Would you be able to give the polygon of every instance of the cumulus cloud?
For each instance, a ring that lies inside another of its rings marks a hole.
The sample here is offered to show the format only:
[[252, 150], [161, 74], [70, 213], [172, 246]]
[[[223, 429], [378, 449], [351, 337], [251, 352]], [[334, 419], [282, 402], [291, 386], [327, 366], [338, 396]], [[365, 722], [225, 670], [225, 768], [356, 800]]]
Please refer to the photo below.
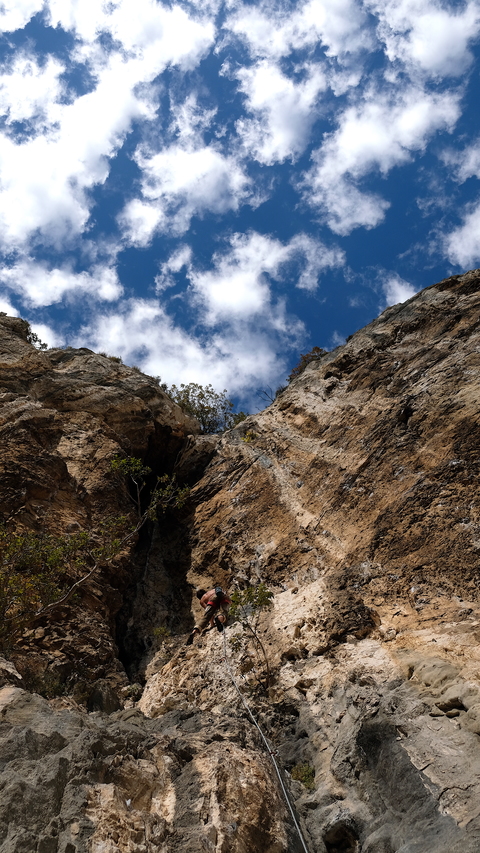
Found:
[[13, 306], [7, 296], [3, 294], [0, 294], [0, 312], [5, 313], [10, 316], [19, 316], [19, 311], [15, 308]]
[[480, 19], [480, 7], [476, 0], [448, 9], [431, 0], [367, 0], [366, 6], [379, 20], [378, 35], [384, 41], [386, 53], [391, 62], [399, 61], [408, 67], [416, 68], [429, 75], [436, 76], [460, 76], [466, 71], [473, 59], [469, 44], [478, 38]]
[[155, 279], [156, 292], [160, 293], [170, 287], [174, 286], [176, 282], [173, 274], [179, 273], [184, 267], [190, 267], [193, 254], [191, 248], [187, 245], [180, 245], [173, 254], [169, 257], [167, 261], [161, 264], [160, 272]]
[[274, 2], [262, 2], [254, 6], [241, 3], [234, 4], [235, 10], [227, 19], [225, 28], [246, 43], [252, 56], [276, 59], [287, 56], [293, 51], [312, 47], [320, 42], [326, 49], [328, 54], [338, 57], [343, 54], [352, 53], [371, 45], [372, 41], [368, 26], [368, 19], [360, 4], [352, 0], [307, 0], [307, 2], [297, 5], [290, 10], [286, 4], [282, 5]]
[[30, 325], [32, 331], [39, 337], [40, 341], [47, 344], [49, 349], [50, 348], [60, 347], [66, 344], [64, 336], [55, 330], [48, 324], [42, 323], [31, 322]]
[[474, 176], [480, 178], [480, 139], [476, 139], [472, 143], [462, 150], [457, 150], [450, 148], [444, 151], [441, 156], [442, 161], [451, 169], [450, 176], [455, 178], [461, 184], [469, 178]]
[[[395, 199], [391, 171], [419, 160], [440, 132], [451, 132], [467, 102], [468, 72], [480, 26], [480, 0], [449, 4], [433, 0], [192, 0], [114, 0], [4, 0], [0, 8], [0, 28], [20, 31], [6, 44], [0, 78], [0, 229], [2, 306], [17, 314], [12, 302], [46, 323], [39, 335], [58, 345], [44, 306], [85, 300], [85, 326], [77, 341], [112, 351], [171, 382], [196, 380], [239, 391], [280, 380], [289, 348], [304, 342], [305, 329], [296, 316], [295, 293], [315, 290], [324, 271], [345, 268], [345, 254], [325, 236], [327, 229], [345, 237], [356, 227], [376, 228]], [[130, 283], [134, 252], [121, 254], [124, 247], [149, 248], [157, 235], [163, 235], [162, 264], [150, 254], [146, 266], [157, 263], [156, 299], [126, 299], [116, 271], [117, 262]], [[461, 266], [479, 262], [480, 204], [459, 211], [458, 226], [442, 239], [444, 255]], [[454, 141], [442, 158], [460, 198], [462, 181], [480, 176], [480, 142], [467, 138], [462, 152]], [[272, 216], [283, 239], [262, 233], [269, 209], [259, 207], [266, 195], [288, 185], [291, 217]], [[388, 305], [410, 297], [415, 290], [395, 273], [384, 273], [380, 286]], [[427, 218], [443, 192], [445, 221], [453, 208], [448, 186], [439, 184], [445, 173], [438, 168], [437, 185], [430, 181], [422, 209]], [[48, 45], [61, 44], [61, 54], [20, 32], [33, 15], [56, 33]], [[315, 150], [309, 167], [299, 179], [292, 170], [311, 144]], [[299, 209], [291, 199], [292, 187], [308, 204]], [[217, 232], [207, 235], [208, 216], [215, 217]], [[177, 325], [188, 317], [188, 331]], [[225, 70], [216, 78], [217, 61]], [[195, 232], [195, 218], [205, 220]], [[135, 162], [124, 168], [127, 155]], [[256, 207], [255, 219], [246, 216]]]
[[[37, 134], [47, 126], [51, 126], [58, 118], [58, 101], [63, 92], [63, 85], [59, 78], [65, 70], [65, 66], [56, 59], [50, 56], [43, 65], [38, 64], [37, 57], [22, 53], [17, 56], [9, 69], [0, 75], [0, 114], [5, 117], [6, 124], [28, 121], [32, 126], [32, 130]], [[31, 119], [35, 119], [34, 126]]]
[[150, 374], [159, 375], [167, 382], [209, 382], [219, 389], [228, 388], [229, 392], [247, 397], [261, 384], [273, 386], [282, 380], [287, 368], [286, 355], [305, 337], [304, 325], [286, 307], [286, 289], [292, 281], [300, 288], [315, 289], [319, 277], [326, 269], [341, 266], [345, 260], [340, 249], [330, 248], [306, 234], [297, 235], [285, 244], [271, 237], [251, 232], [247, 235], [233, 234], [224, 250], [214, 255], [208, 269], [200, 269], [189, 246], [181, 244], [163, 264], [156, 280], [157, 292], [164, 298], [165, 291], [175, 283], [175, 276], [183, 270], [189, 285], [182, 293], [183, 311], [190, 311], [196, 322], [192, 332], [181, 328], [160, 301], [132, 299], [117, 308], [100, 314], [77, 338], [77, 343], [120, 354], [127, 363], [134, 363]]
[[382, 92], [371, 92], [365, 100], [357, 105], [348, 107], [339, 118], [339, 128], [328, 136], [322, 147], [313, 156], [314, 166], [304, 177], [304, 196], [310, 205], [319, 207], [332, 231], [345, 235], [358, 226], [373, 227], [381, 221], [389, 204], [376, 194], [361, 191], [358, 181], [371, 171], [378, 171], [385, 176], [393, 167], [409, 161], [413, 151], [424, 150], [429, 139], [437, 130], [451, 130], [460, 115], [458, 94], [448, 92], [437, 94], [414, 88], [394, 96]]
[[[249, 326], [240, 330], [228, 326], [218, 331], [206, 341], [187, 332], [174, 323], [157, 301], [132, 299], [115, 311], [97, 314], [93, 323], [81, 329], [74, 342], [78, 346], [85, 346], [121, 355], [125, 363], [135, 363], [150, 375], [158, 375], [169, 384], [195, 381], [201, 384], [211, 383], [219, 390], [228, 389], [229, 393], [249, 398], [260, 383], [270, 384], [279, 380], [287, 368], [283, 356], [278, 356], [279, 342], [268, 328]], [[290, 341], [304, 328], [297, 322], [293, 324]]]
[[22, 29], [34, 15], [41, 11], [44, 5], [44, 0], [3, 0], [0, 10], [0, 30], [3, 32], [12, 32], [18, 29]]
[[247, 153], [262, 163], [269, 165], [277, 161], [281, 162], [288, 157], [294, 158], [303, 151], [308, 142], [311, 128], [317, 116], [317, 104], [319, 93], [326, 89], [325, 76], [320, 68], [310, 63], [304, 69], [304, 79], [300, 82], [296, 82], [283, 74], [277, 64], [263, 60], [247, 68], [240, 69], [237, 73], [240, 84], [240, 90], [246, 95], [246, 107], [249, 112], [254, 114], [254, 118], [242, 118], [237, 121], [236, 126]]
[[417, 291], [413, 286], [396, 274], [390, 274], [387, 279], [383, 282], [382, 287], [385, 298], [385, 302], [382, 307], [387, 307], [404, 302], [414, 296]]
[[[477, 266], [480, 262], [480, 203], [477, 201], [468, 205], [460, 214], [462, 222], [441, 237], [441, 244], [444, 255], [453, 263], [465, 269]], [[473, 177], [480, 178], [480, 139], [476, 138], [464, 148], [460, 150], [450, 148], [442, 153], [442, 160], [449, 169], [449, 177], [461, 184]]]
[[346, 340], [345, 336], [340, 333], [336, 330], [334, 330], [331, 336], [330, 341], [331, 348], [333, 349], [345, 344]]
[[187, 230], [194, 215], [202, 216], [207, 212], [223, 214], [230, 210], [238, 210], [240, 204], [247, 200], [250, 194], [250, 182], [236, 156], [225, 155], [213, 144], [207, 145], [183, 141], [168, 147], [156, 154], [137, 152], [136, 160], [142, 172], [142, 197], [133, 199], [126, 205], [119, 218], [124, 233], [133, 244], [146, 246], [157, 231], [169, 231], [180, 236]]
[[21, 297], [24, 303], [30, 307], [48, 306], [57, 303], [70, 296], [82, 296], [89, 295], [100, 301], [113, 301], [121, 296], [123, 289], [118, 280], [116, 270], [108, 267], [94, 267], [91, 271], [76, 273], [67, 266], [60, 268], [49, 268], [46, 263], [39, 263], [29, 259], [22, 259], [13, 265], [0, 267], [0, 283]]
[[212, 326], [226, 318], [246, 319], [261, 314], [270, 316], [272, 325], [285, 332], [289, 322], [285, 315], [283, 303], [273, 306], [271, 279], [282, 280], [288, 275], [289, 280], [295, 282], [298, 287], [311, 290], [316, 288], [320, 274], [326, 269], [343, 266], [344, 253], [336, 248], [328, 248], [318, 241], [305, 234], [297, 235], [285, 244], [273, 238], [254, 232], [246, 234], [233, 234], [227, 252], [214, 255], [212, 269], [203, 272], [191, 267], [188, 273], [200, 305], [205, 312], [205, 321]]
[[453, 263], [458, 265], [464, 269], [475, 267], [480, 264], [480, 204], [476, 203], [464, 215], [462, 224], [453, 230], [443, 238], [443, 247], [446, 257]]
[[90, 0], [69, 3], [64, 0], [48, 0], [47, 9], [50, 25], [71, 32], [84, 43], [83, 51], [86, 56], [89, 44], [93, 46], [92, 55], [96, 55], [97, 39], [100, 34], [108, 34], [118, 50], [119, 46], [130, 59], [139, 62], [143, 70], [141, 77], [148, 79], [152, 72], [156, 73], [169, 65], [178, 65], [185, 69], [193, 69], [213, 41], [215, 29], [213, 23], [208, 18], [204, 21], [190, 15], [178, 4], [164, 5], [153, 0], [119, 0], [115, 3], [100, 3]]
[[[0, 133], [0, 239], [6, 249], [19, 248], [31, 239], [42, 240], [59, 248], [83, 231], [89, 218], [92, 202], [89, 189], [105, 181], [109, 172], [109, 160], [122, 144], [134, 121], [154, 119], [156, 107], [156, 90], [148, 87], [167, 66], [176, 64], [186, 69], [194, 67], [213, 40], [212, 22], [197, 22], [178, 6], [167, 8], [153, 1], [143, 0], [140, 5], [124, 1], [115, 5], [87, 3], [78, 4], [58, 3], [52, 1], [49, 6], [50, 22], [74, 33], [92, 47], [90, 69], [96, 81], [93, 90], [69, 103], [58, 102], [61, 87], [58, 81], [59, 65], [54, 59], [42, 67], [29, 59], [19, 59], [10, 74], [4, 75], [0, 81], [0, 101], [9, 121], [27, 117], [40, 109], [55, 122], [34, 138], [17, 140]], [[98, 35], [109, 31], [116, 47], [109, 54], [98, 50]], [[19, 100], [24, 88], [29, 91], [21, 104]]]

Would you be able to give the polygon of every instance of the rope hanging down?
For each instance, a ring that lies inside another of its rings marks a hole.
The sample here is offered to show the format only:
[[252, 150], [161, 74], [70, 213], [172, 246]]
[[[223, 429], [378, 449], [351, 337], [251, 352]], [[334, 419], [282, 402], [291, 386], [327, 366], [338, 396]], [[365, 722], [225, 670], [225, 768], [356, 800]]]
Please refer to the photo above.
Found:
[[233, 684], [247, 713], [250, 720], [257, 729], [260, 735], [270, 757], [274, 765], [278, 779], [282, 788], [283, 794], [302, 845], [304, 853], [309, 853], [309, 851], [296, 817], [277, 762], [275, 756], [276, 752], [272, 750], [269, 742], [256, 719], [241, 691], [227, 657], [226, 630], [223, 630], [223, 637], [224, 661]]

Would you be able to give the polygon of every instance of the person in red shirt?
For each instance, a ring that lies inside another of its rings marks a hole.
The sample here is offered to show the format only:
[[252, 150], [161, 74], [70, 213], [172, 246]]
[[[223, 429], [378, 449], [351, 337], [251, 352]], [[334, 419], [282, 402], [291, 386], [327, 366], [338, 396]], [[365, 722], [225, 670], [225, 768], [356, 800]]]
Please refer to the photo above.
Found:
[[222, 632], [227, 622], [229, 606], [232, 603], [227, 594], [219, 585], [208, 591], [201, 589], [196, 592], [196, 595], [204, 609], [204, 613], [202, 617], [195, 626], [188, 638], [185, 644], [189, 645], [193, 643], [195, 635], [201, 633], [209, 627], [216, 626], [218, 631]]

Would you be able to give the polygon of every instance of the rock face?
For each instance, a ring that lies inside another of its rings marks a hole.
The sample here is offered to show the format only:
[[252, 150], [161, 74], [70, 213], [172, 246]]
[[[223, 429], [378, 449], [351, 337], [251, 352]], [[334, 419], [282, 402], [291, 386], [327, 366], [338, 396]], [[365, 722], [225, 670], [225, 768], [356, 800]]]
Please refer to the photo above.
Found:
[[[121, 364], [119, 360], [85, 350], [66, 349], [41, 352], [28, 342], [29, 327], [24, 321], [0, 313], [0, 522], [32, 531], [46, 530], [63, 535], [93, 528], [109, 515], [119, 516], [133, 509], [125, 485], [110, 473], [110, 462], [118, 452], [139, 457], [158, 474], [171, 469], [188, 433], [199, 431], [197, 422], [183, 413], [159, 387], [157, 381]], [[142, 567], [129, 551], [79, 591], [80, 602], [56, 612], [55, 619], [40, 620], [16, 651], [17, 664], [40, 670], [48, 669], [49, 676], [63, 680], [81, 669], [90, 682], [108, 675], [119, 685], [128, 684], [115, 641], [115, 619], [122, 607], [128, 619], [128, 601]]]
[[[112, 438], [114, 444], [163, 465], [176, 463], [177, 476], [193, 485], [190, 502], [182, 514], [159, 521], [148, 542], [140, 542], [131, 566], [143, 561], [134, 585], [117, 583], [118, 606], [127, 614], [115, 632], [104, 614], [101, 628], [111, 644], [113, 661], [118, 643], [129, 649], [130, 674], [146, 680], [142, 698], [117, 711], [105, 698], [115, 681], [108, 675], [97, 712], [66, 697], [48, 701], [25, 691], [10, 664], [2, 668], [0, 739], [2, 762], [0, 853], [150, 853], [179, 851], [237, 853], [476, 853], [480, 848], [480, 610], [478, 598], [480, 555], [479, 478], [480, 270], [447, 280], [390, 309], [336, 350], [311, 363], [268, 409], [216, 440], [203, 436], [180, 444], [189, 428], [175, 411], [166, 431], [155, 409], [129, 418], [127, 444]], [[36, 521], [40, 503], [60, 525], [83, 521], [71, 479], [82, 484], [91, 513], [101, 502], [126, 500], [94, 473], [108, 453], [69, 439], [72, 422], [81, 436], [84, 413], [99, 423], [100, 437], [123, 435], [123, 394], [145, 402], [144, 377], [85, 351], [38, 352], [18, 339], [20, 321], [4, 318], [6, 365], [4, 436], [12, 436], [5, 462], [5, 512]], [[262, 614], [257, 631], [271, 670], [268, 685], [264, 656], [257, 655], [237, 622], [223, 635], [211, 630], [186, 648], [185, 636], [199, 612], [187, 589], [219, 583], [231, 589], [266, 583], [274, 594], [272, 608]], [[238, 690], [269, 740], [303, 838], [299, 836], [276, 780], [274, 767]], [[35, 440], [45, 473], [61, 460], [49, 491], [36, 492], [41, 478], [29, 474]], [[91, 410], [86, 403], [100, 393], [100, 365], [119, 372], [106, 392], [109, 402]], [[85, 612], [96, 618], [103, 612], [91, 599]], [[157, 650], [145, 642], [158, 624]], [[43, 794], [38, 803], [30, 792], [35, 779]], [[17, 483], [25, 481], [26, 497], [21, 505]], [[98, 579], [99, 592], [107, 588], [108, 579]], [[29, 807], [19, 808], [19, 790]], [[65, 390], [55, 396], [56, 380]]]

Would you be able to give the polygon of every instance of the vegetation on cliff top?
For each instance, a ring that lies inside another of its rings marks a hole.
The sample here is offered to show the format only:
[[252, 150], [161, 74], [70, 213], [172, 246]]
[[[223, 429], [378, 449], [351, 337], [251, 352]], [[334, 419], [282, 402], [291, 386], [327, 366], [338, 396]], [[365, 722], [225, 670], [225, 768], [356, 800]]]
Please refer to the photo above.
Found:
[[212, 434], [222, 432], [232, 428], [247, 417], [244, 412], [234, 413], [234, 403], [228, 399], [226, 389], [218, 393], [210, 384], [203, 386], [193, 381], [187, 384], [173, 385], [169, 386], [165, 383], [161, 383], [161, 387], [175, 403], [179, 405], [185, 412], [198, 420], [203, 434]]

